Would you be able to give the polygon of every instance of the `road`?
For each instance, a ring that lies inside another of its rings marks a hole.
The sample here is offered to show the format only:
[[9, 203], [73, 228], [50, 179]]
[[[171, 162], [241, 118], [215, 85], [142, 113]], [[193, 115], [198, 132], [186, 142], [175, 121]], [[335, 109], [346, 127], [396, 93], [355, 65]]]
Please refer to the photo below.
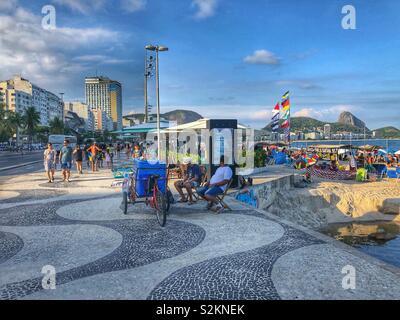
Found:
[[[43, 151], [34, 151], [36, 152], [28, 153], [24, 154], [23, 156], [20, 154], [8, 152], [0, 152], [0, 169], [12, 166], [31, 162], [41, 160], [42, 158]], [[43, 164], [40, 162], [16, 168], [0, 171], [0, 184], [4, 183], [12, 177], [34, 172], [43, 169]]]

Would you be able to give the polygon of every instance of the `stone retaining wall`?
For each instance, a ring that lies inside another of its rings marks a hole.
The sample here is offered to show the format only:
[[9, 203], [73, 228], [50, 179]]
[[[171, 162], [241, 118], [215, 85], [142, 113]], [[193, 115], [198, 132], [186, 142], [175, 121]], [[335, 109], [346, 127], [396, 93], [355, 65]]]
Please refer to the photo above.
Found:
[[231, 194], [235, 198], [240, 201], [251, 205], [254, 207], [261, 209], [267, 209], [274, 201], [278, 192], [286, 191], [290, 190], [293, 186], [294, 182], [294, 175], [288, 175], [269, 181], [256, 185], [250, 187]]

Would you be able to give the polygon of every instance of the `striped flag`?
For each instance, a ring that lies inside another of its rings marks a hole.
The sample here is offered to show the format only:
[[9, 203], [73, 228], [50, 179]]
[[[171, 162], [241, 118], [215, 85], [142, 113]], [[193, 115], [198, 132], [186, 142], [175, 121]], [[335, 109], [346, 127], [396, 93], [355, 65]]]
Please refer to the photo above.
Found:
[[279, 103], [277, 103], [272, 112], [273, 116], [272, 117], [272, 131], [276, 133], [279, 128], [280, 112], [280, 110]]
[[282, 104], [282, 117], [280, 117], [284, 120], [280, 127], [284, 129], [285, 138], [287, 138], [285, 140], [290, 143], [290, 108], [289, 91], [282, 96], [281, 106]]

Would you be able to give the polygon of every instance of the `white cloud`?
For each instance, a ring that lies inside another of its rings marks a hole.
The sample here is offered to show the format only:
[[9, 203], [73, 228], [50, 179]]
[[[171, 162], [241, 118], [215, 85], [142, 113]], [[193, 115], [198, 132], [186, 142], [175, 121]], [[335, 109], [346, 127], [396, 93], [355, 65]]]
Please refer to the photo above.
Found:
[[314, 118], [319, 120], [332, 121], [336, 121], [338, 118], [340, 113], [344, 111], [354, 112], [361, 109], [359, 107], [352, 105], [336, 105], [326, 108], [304, 108], [294, 113], [293, 116], [298, 117], [309, 117]]
[[87, 69], [88, 65], [80, 61], [74, 60], [70, 58], [75, 51], [79, 51], [96, 49], [108, 46], [119, 40], [119, 34], [115, 32], [102, 28], [57, 28], [53, 30], [44, 30], [41, 26], [41, 16], [35, 15], [19, 6], [16, 10], [8, 15], [3, 15], [0, 21], [0, 74], [4, 77], [8, 78], [15, 74], [21, 74], [39, 85], [51, 87], [58, 84], [68, 82], [69, 76], [74, 75]]
[[259, 64], [276, 65], [280, 63], [280, 61], [278, 57], [277, 57], [271, 52], [267, 50], [263, 49], [259, 50], [257, 50], [251, 55], [247, 56], [244, 58], [244, 62], [252, 64]]
[[54, 3], [68, 7], [74, 11], [77, 11], [84, 14], [88, 14], [92, 11], [96, 11], [103, 8], [105, 6], [106, 2], [105, 0], [53, 0]]
[[16, 9], [17, 4], [17, 0], [1, 0], [0, 3], [0, 11], [5, 12]]
[[[65, 6], [71, 9], [71, 10], [79, 12], [86, 15], [99, 10], [105, 9], [108, 4], [106, 0], [53, 0], [53, 3]], [[148, 0], [120, 0], [120, 5], [122, 9], [128, 12], [134, 12], [139, 11], [145, 9]]]
[[217, 0], [193, 0], [192, 2], [192, 6], [196, 7], [197, 9], [195, 16], [196, 19], [203, 19], [208, 18], [214, 15], [216, 11], [217, 5], [218, 4]]
[[121, 7], [125, 10], [129, 12], [134, 12], [139, 11], [145, 9], [147, 2], [147, 0], [122, 0], [121, 5]]
[[131, 61], [133, 60], [123, 59], [117, 59], [109, 56], [103, 55], [82, 55], [74, 58], [73, 60], [85, 63], [107, 64], [117, 64], [126, 63]]

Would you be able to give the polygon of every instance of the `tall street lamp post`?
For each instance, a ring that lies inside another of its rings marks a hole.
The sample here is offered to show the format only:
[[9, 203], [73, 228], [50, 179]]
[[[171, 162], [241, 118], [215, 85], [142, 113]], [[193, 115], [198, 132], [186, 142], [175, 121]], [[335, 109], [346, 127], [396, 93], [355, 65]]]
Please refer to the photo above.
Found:
[[160, 150], [161, 146], [160, 135], [160, 106], [159, 85], [159, 52], [166, 51], [170, 50], [168, 48], [163, 46], [159, 46], [147, 45], [144, 49], [151, 51], [155, 51], [156, 55], [156, 92], [157, 112], [157, 142], [158, 148], [157, 152], [158, 156], [158, 160], [160, 160]]
[[148, 79], [152, 77], [153, 76], [154, 64], [153, 57], [151, 54], [148, 59], [147, 50], [145, 50], [145, 62], [144, 83], [144, 122], [147, 123], [148, 121], [149, 112], [148, 97]]

